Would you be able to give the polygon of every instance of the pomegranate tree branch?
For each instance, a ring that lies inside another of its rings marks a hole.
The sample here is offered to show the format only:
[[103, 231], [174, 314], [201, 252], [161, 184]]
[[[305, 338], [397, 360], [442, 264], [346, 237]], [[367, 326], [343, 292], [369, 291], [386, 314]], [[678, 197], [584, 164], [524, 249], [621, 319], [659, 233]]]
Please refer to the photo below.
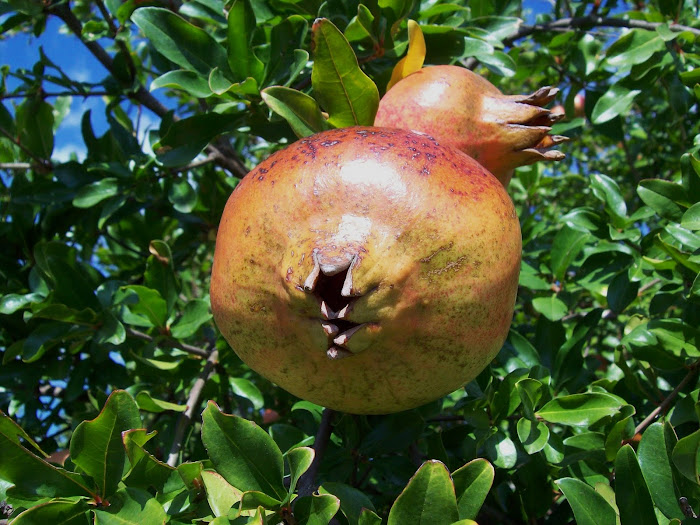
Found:
[[200, 374], [196, 380], [188, 397], [187, 404], [187, 409], [182, 413], [178, 419], [175, 430], [172, 445], [167, 460], [167, 464], [172, 467], [176, 467], [180, 454], [185, 432], [193, 420], [195, 412], [199, 407], [201, 395], [203, 389], [211, 375], [215, 373], [214, 369], [218, 363], [218, 350], [213, 350], [210, 354]]
[[332, 422], [335, 412], [329, 408], [325, 408], [323, 412], [318, 430], [315, 439], [313, 447], [315, 454], [314, 458], [308, 470], [302, 476], [299, 481], [298, 496], [311, 496], [316, 489], [316, 477], [324, 454], [332, 433]]
[[175, 348], [200, 357], [209, 357], [210, 353], [206, 350], [202, 348], [187, 344], [171, 338], [165, 338], [157, 340], [157, 339], [149, 335], [126, 326], [126, 334], [132, 337], [148, 342], [156, 342], [171, 348]]
[[[546, 23], [531, 25], [523, 25], [513, 34], [504, 40], [505, 45], [512, 44], [514, 41], [537, 32], [558, 31], [576, 29], [588, 29], [596, 27], [638, 28], [653, 31], [665, 24], [648, 22], [639, 20], [635, 20], [607, 17], [603, 17], [596, 15], [589, 15], [587, 16], [557, 19]], [[700, 36], [700, 29], [673, 23], [668, 25], [670, 31], [680, 32], [687, 31], [692, 33], [697, 36]]]
[[634, 433], [635, 435], [640, 433], [648, 427], [659, 415], [664, 414], [681, 391], [696, 375], [700, 367], [700, 361], [697, 361], [689, 367], [689, 371], [672, 392], [662, 401], [660, 405], [647, 416], [635, 429]]
[[[82, 38], [83, 27], [81, 22], [71, 11], [67, 2], [52, 5], [48, 12], [56, 16], [64, 22], [71, 32], [75, 34], [83, 44], [108, 71], [116, 77], [115, 72], [114, 60], [101, 45], [94, 41], [87, 41]], [[239, 177], [245, 176], [248, 171], [244, 164], [230, 147], [224, 154], [221, 148], [213, 145], [208, 145], [205, 151], [216, 156], [216, 161], [219, 166]], [[170, 110], [142, 86], [138, 86], [129, 96], [163, 119]]]

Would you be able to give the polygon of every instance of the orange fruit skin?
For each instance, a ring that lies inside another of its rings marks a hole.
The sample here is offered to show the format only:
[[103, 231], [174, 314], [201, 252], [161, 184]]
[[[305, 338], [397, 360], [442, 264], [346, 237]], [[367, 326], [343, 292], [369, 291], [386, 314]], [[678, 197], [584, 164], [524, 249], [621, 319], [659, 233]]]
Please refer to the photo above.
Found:
[[561, 160], [564, 155], [556, 151], [545, 152], [551, 146], [563, 141], [565, 137], [554, 136], [551, 141], [546, 138], [551, 130], [551, 124], [560, 118], [541, 106], [551, 101], [558, 92], [557, 88], [545, 88], [531, 95], [506, 95], [484, 78], [463, 67], [446, 65], [438, 65], [423, 68], [405, 77], [391, 88], [381, 99], [374, 123], [375, 126], [399, 128], [423, 132], [466, 153], [487, 169], [507, 187], [515, 168], [542, 160]]
[[[258, 164], [235, 188], [225, 208], [218, 231], [211, 283], [211, 302], [216, 323], [231, 347], [249, 367], [296, 396], [336, 410], [359, 414], [383, 414], [417, 407], [456, 390], [479, 374], [499, 352], [510, 327], [517, 290], [521, 251], [521, 229], [511, 200], [500, 182], [470, 157], [425, 135], [397, 129], [355, 127], [328, 131], [302, 139]], [[352, 290], [348, 297], [323, 297], [304, 288], [318, 261], [327, 268], [351, 264]], [[322, 323], [337, 323], [341, 330], [358, 326], [342, 351], [349, 357], [331, 360], [326, 353], [333, 344]], [[345, 320], [325, 319], [319, 306], [322, 298], [337, 309], [345, 303], [351, 304]]]

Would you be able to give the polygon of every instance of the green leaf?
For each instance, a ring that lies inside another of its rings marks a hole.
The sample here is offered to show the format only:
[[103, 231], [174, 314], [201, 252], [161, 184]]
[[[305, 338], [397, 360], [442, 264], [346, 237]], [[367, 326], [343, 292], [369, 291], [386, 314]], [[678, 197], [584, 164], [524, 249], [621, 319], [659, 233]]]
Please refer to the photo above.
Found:
[[[319, 488], [319, 493], [324, 494], [331, 494], [337, 497], [340, 501], [340, 510], [346, 517], [351, 525], [358, 524], [362, 524], [363, 520], [369, 524], [375, 525], [371, 516], [376, 516], [375, 512], [375, 508], [371, 500], [361, 491], [351, 486], [338, 482], [325, 482]], [[365, 517], [362, 517], [366, 510], [369, 514]]]
[[220, 474], [232, 485], [242, 491], [259, 491], [279, 500], [284, 499], [287, 493], [283, 483], [283, 456], [276, 444], [268, 434], [254, 423], [236, 416], [223, 414], [213, 402], [209, 402], [203, 414], [202, 440], [212, 462]]
[[482, 53], [475, 56], [482, 63], [491, 71], [498, 75], [506, 77], [511, 77], [515, 75], [517, 71], [517, 64], [509, 55], [501, 51], [495, 51], [492, 53]]
[[590, 392], [578, 394], [565, 395], [552, 399], [535, 414], [546, 421], [571, 426], [589, 426], [603, 418], [617, 413], [623, 405], [617, 397], [601, 393]]
[[700, 484], [700, 471], [699, 467], [700, 453], [700, 430], [699, 430], [679, 440], [673, 449], [672, 456], [673, 462], [678, 470], [686, 477], [697, 484]]
[[7, 315], [12, 314], [36, 302], [40, 302], [45, 298], [41, 295], [36, 293], [29, 293], [27, 294], [7, 294], [0, 298], [0, 313]]
[[164, 88], [179, 89], [197, 98], [205, 98], [213, 94], [208, 82], [207, 78], [193, 71], [184, 69], [169, 71], [151, 81], [150, 90], [154, 91], [160, 88]]
[[54, 147], [54, 122], [53, 107], [43, 100], [36, 98], [28, 98], [16, 108], [16, 118], [18, 134], [17, 138], [22, 146], [41, 159], [50, 160]]
[[167, 319], [168, 310], [166, 301], [162, 297], [158, 291], [148, 287], [139, 285], [124, 286], [120, 290], [125, 296], [120, 300], [127, 304], [129, 309], [137, 317], [125, 318], [124, 321], [142, 326], [149, 326], [164, 327]]
[[513, 441], [503, 432], [499, 430], [488, 437], [484, 444], [484, 448], [488, 457], [489, 457], [495, 466], [505, 469], [509, 469], [515, 466], [517, 459], [517, 450]]
[[120, 190], [117, 179], [113, 177], [107, 177], [96, 182], [84, 186], [79, 189], [73, 201], [73, 205], [79, 208], [89, 208], [108, 198], [112, 197], [118, 194]]
[[188, 302], [185, 306], [182, 312], [182, 316], [171, 326], [171, 335], [178, 339], [182, 339], [193, 336], [201, 326], [207, 323], [211, 320], [212, 316], [209, 302], [201, 299], [195, 299]]
[[538, 380], [530, 378], [524, 378], [516, 383], [515, 387], [520, 397], [523, 409], [523, 413], [525, 417], [533, 421], [536, 421], [535, 413], [535, 409], [542, 397], [544, 385]]
[[608, 48], [606, 60], [608, 64], [618, 67], [618, 66], [627, 67], [645, 62], [648, 60], [657, 52], [665, 50], [665, 42], [658, 32], [639, 29], [633, 29], [622, 36]]
[[620, 115], [626, 114], [630, 108], [635, 98], [642, 91], [638, 90], [630, 90], [618, 84], [615, 84], [609, 88], [607, 92], [596, 102], [592, 112], [592, 119], [593, 123], [598, 125], [607, 122]]
[[319, 103], [329, 114], [329, 123], [336, 128], [357, 125], [372, 126], [379, 103], [379, 95], [376, 85], [360, 68], [353, 50], [341, 32], [328, 19], [318, 19], [313, 24], [312, 33], [314, 56], [314, 63], [312, 71], [312, 85], [315, 96]]
[[95, 516], [95, 525], [164, 525], [168, 518], [161, 504], [147, 492], [134, 488], [128, 487], [120, 490], [109, 500], [110, 506], [105, 509], [98, 508], [93, 511]]
[[590, 179], [591, 188], [595, 196], [605, 204], [605, 210], [611, 218], [613, 225], [619, 228], [625, 228], [627, 221], [627, 207], [618, 184], [611, 178], [602, 174], [593, 174]]
[[655, 179], [646, 179], [641, 181], [637, 188], [637, 192], [644, 203], [656, 211], [660, 216], [671, 220], [675, 222], [681, 222], [687, 198], [684, 188], [680, 185], [667, 180]]
[[592, 236], [587, 232], [572, 228], [566, 225], [557, 233], [553, 241], [551, 252], [551, 265], [553, 273], [556, 279], [560, 281], [564, 280], [568, 269]]
[[[359, 518], [356, 525], [381, 525], [382, 520], [375, 512], [365, 508], [363, 508]], [[341, 507], [342, 509], [342, 502]]]
[[532, 300], [532, 304], [536, 311], [537, 311], [553, 322], [561, 320], [568, 312], [568, 307], [564, 302], [555, 295], [553, 295], [546, 297], [539, 297]]
[[404, 525], [408, 524], [423, 525], [449, 525], [459, 519], [455, 490], [449, 472], [443, 463], [435, 460], [431, 460], [424, 463], [412, 477], [391, 508], [388, 519], [388, 525]]
[[126, 476], [124, 481], [129, 486], [147, 490], [153, 487], [162, 492], [171, 475], [175, 472], [174, 468], [162, 462], [145, 450], [144, 446], [146, 442], [155, 436], [155, 432], [149, 433], [144, 429], [135, 429], [122, 432], [122, 439], [131, 468]]
[[555, 481], [563, 493], [573, 510], [577, 525], [616, 525], [616, 515], [614, 510], [603, 497], [587, 484], [577, 479], [571, 478], [563, 478]]
[[620, 519], [622, 523], [634, 523], [642, 525], [657, 525], [652, 500], [634, 451], [630, 445], [625, 445], [618, 451], [615, 461], [615, 487], [616, 503], [620, 512]]
[[298, 137], [305, 137], [329, 128], [316, 101], [311, 97], [299, 91], [286, 87], [274, 86], [264, 89], [261, 93], [264, 102], [276, 113], [284, 118]]
[[549, 437], [549, 429], [543, 422], [535, 422], [521, 417], [517, 424], [517, 429], [518, 437], [523, 446], [528, 454], [534, 454], [542, 450], [548, 441]]
[[608, 304], [611, 310], [618, 314], [624, 311], [629, 305], [633, 303], [637, 296], [640, 286], [640, 282], [631, 282], [627, 271], [623, 271], [615, 276], [609, 284], [607, 295]]
[[183, 412], [187, 409], [187, 405], [180, 405], [173, 403], [153, 398], [149, 392], [145, 391], [139, 391], [135, 397], [137, 403], [140, 410], [155, 413], [161, 413], [166, 411]]
[[71, 438], [70, 445], [70, 455], [73, 462], [84, 472], [94, 480], [98, 487], [100, 495], [105, 499], [116, 491], [122, 476], [126, 455], [122, 440], [122, 432], [132, 429], [139, 429], [142, 425], [136, 401], [125, 391], [117, 390], [110, 395], [98, 417], [90, 421], [84, 421], [77, 426]]
[[262, 394], [256, 385], [248, 379], [235, 377], [229, 377], [229, 383], [234, 394], [250, 401], [256, 411], [264, 408], [264, 399]]
[[492, 486], [495, 474], [493, 466], [485, 459], [481, 458], [476, 458], [455, 471], [452, 475], [457, 501], [459, 519], [475, 519]]
[[235, 116], [227, 114], [209, 113], [203, 113], [179, 120], [168, 127], [156, 148], [159, 160], [167, 167], [180, 166], [186, 164], [196, 157], [214, 138], [223, 133], [235, 130], [238, 125]]
[[261, 83], [264, 64], [256, 57], [252, 47], [253, 35], [256, 28], [256, 17], [248, 0], [234, 0], [230, 5], [228, 13], [228, 31], [227, 35], [228, 49], [227, 55], [228, 63], [236, 81], [243, 81], [250, 76]]
[[673, 473], [669, 451], [670, 447], [666, 440], [663, 423], [653, 423], [643, 432], [638, 451], [638, 460], [642, 472], [655, 506], [659, 508], [668, 519], [676, 518], [683, 519], [684, 517], [677, 504], [677, 496], [674, 489]]
[[211, 70], [217, 67], [224, 67], [228, 69], [226, 53], [223, 47], [217, 43], [211, 35], [204, 30], [188, 22], [168, 9], [153, 7], [144, 7], [135, 11], [131, 16], [132, 20], [142, 31], [159, 53], [185, 70], [194, 71], [204, 76], [208, 76]]
[[156, 290], [166, 302], [168, 315], [172, 310], [179, 294], [179, 284], [175, 276], [175, 272], [171, 249], [166, 242], [159, 240], [154, 240], [149, 243], [149, 252], [151, 253], [146, 262], [146, 270], [144, 274], [144, 284], [149, 288]]
[[296, 519], [299, 525], [327, 525], [336, 514], [340, 507], [340, 502], [338, 498], [329, 494], [323, 494], [321, 495], [314, 495], [301, 497], [295, 500], [294, 513]]
[[42, 452], [42, 457], [37, 456], [20, 444], [20, 438], [41, 451], [22, 428], [0, 410], [0, 479], [13, 484], [13, 494], [33, 499], [75, 496], [94, 496], [93, 492], [85, 484], [85, 480], [79, 475], [51, 465], [42, 458], [47, 455]]
[[201, 474], [207, 496], [207, 500], [214, 516], [227, 516], [232, 507], [242, 499], [242, 493], [230, 485], [220, 474], [205, 469]]
[[45, 503], [41, 503], [26, 510], [12, 520], [13, 525], [35, 525], [49, 523], [53, 525], [88, 525], [90, 522], [88, 518], [88, 506], [85, 501], [80, 500], [76, 501], [56, 499]]
[[240, 510], [243, 511], [250, 510], [254, 510], [260, 507], [270, 510], [278, 510], [281, 506], [283, 502], [276, 498], [270, 496], [259, 491], [246, 491], [241, 496]]
[[289, 467], [290, 475], [290, 482], [289, 493], [290, 497], [294, 493], [298, 480], [308, 469], [310, 467], [315, 455], [314, 449], [307, 447], [296, 447], [286, 453], [286, 456]]

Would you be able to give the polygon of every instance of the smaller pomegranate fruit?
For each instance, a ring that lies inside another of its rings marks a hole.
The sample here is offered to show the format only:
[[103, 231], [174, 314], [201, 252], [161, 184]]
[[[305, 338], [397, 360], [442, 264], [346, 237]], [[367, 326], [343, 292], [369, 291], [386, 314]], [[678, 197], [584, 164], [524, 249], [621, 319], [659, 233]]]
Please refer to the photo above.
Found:
[[439, 144], [429, 136], [398, 129], [358, 127], [323, 132], [296, 142], [263, 161], [243, 179], [230, 196], [218, 230], [211, 284], [211, 303], [217, 325], [234, 350], [253, 369], [298, 397], [338, 410], [353, 413], [376, 414], [406, 410], [429, 402], [456, 390], [481, 372], [499, 351], [510, 327], [516, 295], [521, 253], [520, 227], [512, 201], [500, 183], [478, 163], [454, 148]]
[[558, 88], [544, 87], [529, 95], [506, 96], [487, 80], [465, 68], [457, 66], [429, 66], [408, 75], [393, 86], [381, 99], [374, 125], [421, 131], [457, 148], [475, 159], [493, 174], [507, 187], [515, 168], [542, 160], [560, 160], [565, 157], [564, 153], [549, 148], [569, 139], [563, 136], [550, 135], [551, 125], [564, 117], [544, 108], [559, 92]]

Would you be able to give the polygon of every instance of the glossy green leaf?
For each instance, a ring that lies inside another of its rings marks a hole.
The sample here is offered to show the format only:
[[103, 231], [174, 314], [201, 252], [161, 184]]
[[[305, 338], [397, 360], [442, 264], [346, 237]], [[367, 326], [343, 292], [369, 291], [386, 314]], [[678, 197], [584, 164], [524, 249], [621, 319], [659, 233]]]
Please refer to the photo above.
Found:
[[653, 423], [644, 432], [638, 448], [638, 459], [640, 467], [655, 506], [659, 508], [668, 519], [674, 518], [683, 519], [683, 515], [678, 506], [674, 485], [672, 465], [669, 451], [670, 447], [666, 440], [663, 424], [659, 423]]
[[533, 421], [536, 419], [535, 414], [535, 410], [543, 394], [544, 385], [538, 380], [530, 378], [524, 378], [516, 383], [516, 389], [521, 399], [523, 410], [523, 415], [527, 418]]
[[535, 454], [544, 448], [549, 438], [549, 429], [544, 423], [531, 421], [532, 420], [521, 418], [517, 424], [517, 428], [518, 438], [528, 454]]
[[24, 431], [6, 415], [0, 411], [0, 478], [14, 485], [13, 491], [17, 494], [33, 499], [75, 496], [94, 496], [94, 492], [87, 486], [86, 482], [80, 475], [55, 467], [20, 444], [20, 438], [24, 440], [28, 437]]
[[24, 147], [39, 158], [47, 160], [50, 159], [54, 149], [54, 135], [53, 130], [54, 122], [53, 107], [46, 102], [38, 98], [28, 98], [16, 108], [16, 116], [18, 136], [17, 138]]
[[591, 176], [590, 183], [594, 195], [605, 204], [605, 209], [611, 218], [614, 225], [621, 228], [626, 225], [627, 217], [627, 206], [621, 193], [620, 187], [613, 179], [606, 175], [600, 174], [595, 174]]
[[283, 502], [276, 498], [268, 495], [259, 491], [247, 491], [241, 494], [241, 501], [239, 507], [241, 511], [252, 510], [260, 508], [271, 510], [278, 510], [281, 506]]
[[187, 409], [186, 405], [181, 405], [154, 398], [148, 391], [139, 391], [135, 397], [137, 403], [140, 410], [156, 413], [160, 413], [166, 411], [183, 412]]
[[308, 136], [328, 128], [317, 102], [311, 97], [299, 91], [286, 87], [274, 86], [262, 90], [261, 95], [266, 104], [276, 113], [284, 118], [298, 137]]
[[125, 319], [125, 321], [137, 324], [148, 326], [149, 322], [151, 326], [165, 326], [168, 312], [167, 304], [165, 300], [157, 290], [139, 285], [132, 285], [121, 288], [126, 297], [125, 301], [131, 312], [143, 320], [140, 324], [136, 319]]
[[635, 428], [634, 423], [631, 417], [636, 409], [631, 405], [625, 405], [622, 410], [627, 409], [633, 413], [628, 416], [616, 421], [608, 433], [605, 443], [605, 455], [607, 461], [614, 461], [615, 458], [623, 442], [633, 437]]
[[165, 242], [161, 240], [152, 240], [149, 244], [149, 252], [151, 253], [146, 262], [146, 268], [144, 274], [144, 284], [149, 288], [155, 289], [166, 302], [168, 314], [172, 311], [177, 300], [180, 290], [179, 283], [175, 275], [173, 258], [170, 246]]
[[294, 512], [298, 525], [327, 525], [340, 508], [340, 502], [338, 498], [330, 494], [324, 494], [320, 495], [304, 496], [295, 500]]
[[493, 466], [486, 460], [482, 458], [476, 458], [455, 471], [452, 475], [457, 501], [459, 519], [471, 519], [476, 518], [492, 486], [495, 474]]
[[553, 295], [546, 297], [538, 297], [532, 300], [533, 308], [551, 321], [555, 322], [561, 320], [568, 312], [568, 307], [564, 302], [555, 295]]
[[35, 525], [47, 523], [54, 525], [87, 525], [91, 522], [88, 518], [88, 506], [84, 500], [76, 500], [78, 501], [58, 499], [39, 504], [28, 509], [12, 520], [13, 525]]
[[617, 397], [602, 393], [588, 392], [588, 393], [565, 395], [552, 399], [535, 414], [548, 422], [574, 426], [589, 426], [604, 417], [611, 416], [617, 413], [623, 405]]
[[264, 404], [264, 399], [262, 394], [256, 385], [249, 380], [244, 378], [230, 377], [229, 379], [229, 383], [234, 394], [250, 401], [256, 411], [263, 408]]
[[227, 67], [226, 51], [213, 37], [204, 30], [188, 22], [168, 9], [156, 7], [144, 7], [135, 11], [130, 18], [138, 26], [158, 52], [185, 70], [194, 71], [202, 75], [208, 76], [211, 70], [217, 67]]
[[577, 525], [616, 525], [616, 515], [613, 509], [600, 494], [597, 493], [592, 487], [577, 479], [571, 478], [563, 478], [556, 481], [557, 484], [570, 504], [575, 516]]
[[233, 0], [228, 10], [228, 50], [227, 54], [229, 66], [234, 75], [235, 80], [242, 81], [248, 77], [252, 77], [261, 82], [264, 65], [255, 55], [252, 45], [254, 32], [256, 28], [256, 21], [254, 12], [248, 0]]
[[233, 486], [242, 491], [259, 491], [272, 497], [281, 500], [286, 496], [287, 492], [283, 484], [283, 460], [282, 453], [269, 435], [254, 423], [236, 416], [223, 414], [213, 402], [209, 402], [203, 414], [202, 440], [217, 471]]
[[343, 127], [355, 125], [369, 126], [373, 124], [379, 101], [379, 95], [376, 85], [360, 68], [353, 50], [341, 32], [328, 19], [317, 19], [312, 27], [314, 58], [314, 65], [312, 71], [312, 86], [315, 97], [321, 106], [329, 115], [328, 123], [335, 127]]
[[110, 506], [105, 509], [94, 509], [95, 525], [143, 525], [147, 523], [155, 525], [164, 525], [168, 519], [165, 511], [160, 503], [146, 491], [127, 487], [116, 493], [109, 501]]
[[88, 208], [92, 207], [104, 200], [117, 195], [120, 190], [117, 179], [113, 177], [107, 177], [98, 181], [82, 187], [78, 191], [73, 201], [73, 205], [79, 208]]
[[381, 525], [382, 521], [381, 517], [378, 516], [375, 512], [365, 508], [363, 508], [359, 518], [356, 525]]
[[313, 461], [315, 454], [314, 448], [306, 447], [298, 447], [289, 451], [285, 454], [289, 466], [290, 478], [289, 495], [293, 494], [299, 479], [308, 469]]
[[615, 486], [616, 502], [620, 512], [621, 523], [637, 523], [643, 525], [657, 525], [652, 500], [634, 451], [630, 445], [625, 445], [618, 451], [615, 461]]
[[150, 90], [154, 91], [158, 89], [167, 88], [178, 89], [198, 98], [205, 98], [213, 94], [206, 77], [204, 77], [193, 71], [184, 69], [169, 71], [151, 81]]
[[449, 472], [443, 463], [433, 460], [424, 463], [409, 481], [404, 489], [395, 501], [389, 513], [388, 525], [403, 525], [409, 523], [419, 525], [448, 525], [459, 519], [455, 490]]
[[178, 339], [182, 339], [193, 336], [199, 329], [202, 326], [209, 322], [212, 318], [209, 302], [201, 299], [193, 299], [187, 303], [182, 311], [182, 315], [171, 327], [171, 332], [172, 336]]
[[167, 166], [178, 166], [188, 163], [193, 159], [206, 147], [209, 142], [222, 133], [233, 131], [237, 126], [236, 117], [228, 114], [208, 113], [203, 113], [177, 121], [168, 127], [161, 139], [157, 152], [162, 163]]
[[129, 486], [147, 490], [153, 487], [162, 492], [164, 487], [168, 480], [175, 471], [174, 468], [160, 461], [144, 448], [145, 443], [155, 435], [155, 431], [149, 434], [145, 429], [136, 429], [122, 432], [122, 439], [131, 468], [125, 478], [125, 483]]
[[646, 179], [641, 181], [637, 189], [638, 194], [644, 203], [656, 211], [660, 216], [677, 222], [681, 222], [684, 211], [683, 204], [687, 202], [687, 197], [682, 186], [667, 180], [657, 179]]
[[514, 467], [517, 461], [517, 450], [513, 441], [501, 431], [497, 431], [487, 438], [484, 444], [484, 449], [486, 454], [496, 467], [507, 469]]
[[613, 66], [630, 66], [648, 61], [656, 52], [665, 50], [664, 40], [659, 33], [641, 29], [634, 29], [621, 36], [607, 51], [607, 62]]
[[84, 472], [93, 479], [99, 489], [100, 495], [104, 498], [108, 497], [116, 491], [122, 476], [126, 455], [122, 439], [122, 432], [140, 428], [142, 424], [137, 404], [133, 397], [126, 392], [117, 390], [111, 394], [99, 415], [94, 420], [81, 422], [76, 428], [71, 438], [70, 447], [70, 455], [73, 462]]
[[673, 462], [675, 466], [685, 477], [700, 485], [700, 430], [699, 430], [679, 440], [675, 445], [673, 449], [672, 456]]
[[351, 486], [338, 482], [325, 482], [319, 488], [319, 494], [331, 494], [337, 497], [340, 501], [340, 509], [347, 519], [350, 525], [361, 524], [366, 523], [367, 525], [374, 524], [373, 518], [376, 518], [375, 508], [371, 500], [361, 491]]
[[232, 507], [241, 500], [242, 493], [228, 483], [220, 474], [205, 469], [201, 474], [207, 496], [207, 501], [215, 517], [227, 516]]
[[585, 245], [590, 240], [591, 235], [587, 232], [572, 228], [566, 225], [556, 235], [552, 244], [551, 255], [551, 264], [554, 277], [561, 282], [565, 279], [567, 270], [575, 260]]
[[620, 115], [626, 114], [632, 105], [636, 96], [642, 91], [638, 90], [630, 90], [616, 83], [599, 99], [593, 109], [592, 116], [592, 120], [594, 124], [602, 124], [607, 122]]

